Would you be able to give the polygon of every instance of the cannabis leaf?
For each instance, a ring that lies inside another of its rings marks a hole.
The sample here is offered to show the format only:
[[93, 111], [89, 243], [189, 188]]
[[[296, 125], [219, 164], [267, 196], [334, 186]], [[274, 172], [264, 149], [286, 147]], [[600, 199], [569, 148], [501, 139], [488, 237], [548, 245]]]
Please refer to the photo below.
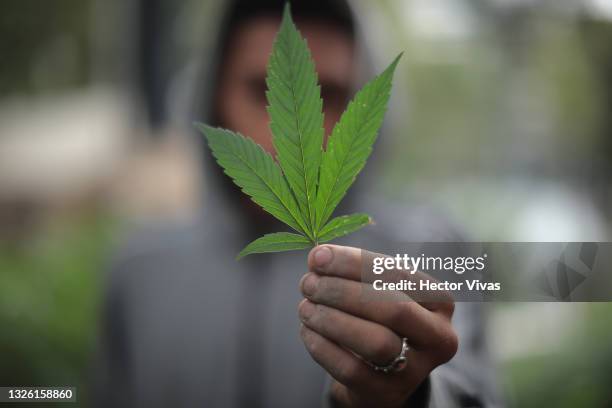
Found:
[[372, 223], [372, 220], [369, 215], [361, 213], [359, 214], [347, 215], [334, 218], [319, 232], [318, 242], [326, 242], [338, 237], [346, 235]]
[[255, 240], [242, 250], [237, 257], [238, 260], [247, 255], [254, 253], [274, 252], [303, 249], [308, 248], [312, 246], [312, 242], [307, 238], [302, 235], [284, 232], [275, 233], [267, 234], [262, 237]]
[[329, 218], [365, 164], [383, 120], [390, 94], [392, 77], [393, 73], [401, 55], [400, 54], [382, 74], [364, 86], [349, 104], [347, 108], [334, 128], [328, 142], [327, 149], [323, 155], [320, 171], [320, 178], [316, 204], [316, 230], [320, 229]]
[[293, 191], [300, 207], [303, 217], [313, 231], [315, 220], [314, 207], [324, 131], [323, 124], [322, 102], [313, 61], [305, 40], [301, 36], [292, 21], [288, 7], [286, 7], [280, 29], [276, 37], [269, 61], [266, 81], [268, 88], [266, 94], [269, 104], [270, 128], [273, 135], [273, 143], [276, 150], [278, 160]]
[[370, 216], [361, 213], [330, 218], [336, 208], [367, 161], [383, 120], [390, 95], [393, 75], [401, 54], [378, 76], [364, 86], [351, 101], [330, 135], [326, 150], [323, 151], [323, 123], [322, 102], [314, 64], [308, 47], [292, 20], [289, 6], [287, 4], [268, 65], [266, 82], [267, 86], [268, 111], [278, 163], [254, 141], [230, 130], [215, 128], [199, 123], [195, 124], [205, 136], [216, 160], [239, 187], [266, 211], [295, 230], [299, 234], [284, 232], [268, 234], [252, 242], [239, 253], [238, 259], [250, 254], [303, 249], [346, 235], [372, 223]]
[[311, 238], [310, 230], [305, 223], [299, 211], [297, 203], [278, 165], [271, 156], [252, 140], [241, 135], [225, 129], [214, 128], [203, 124], [195, 125], [206, 135], [210, 147], [218, 163], [224, 168], [224, 172], [233, 179], [238, 186], [266, 211], [297, 231], [304, 234]]

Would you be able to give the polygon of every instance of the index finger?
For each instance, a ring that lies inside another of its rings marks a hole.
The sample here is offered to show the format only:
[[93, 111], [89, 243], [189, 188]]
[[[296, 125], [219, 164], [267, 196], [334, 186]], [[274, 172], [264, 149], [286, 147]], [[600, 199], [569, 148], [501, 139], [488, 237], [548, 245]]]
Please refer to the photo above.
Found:
[[362, 250], [358, 248], [328, 244], [317, 246], [310, 251], [308, 258], [308, 266], [310, 270], [321, 275], [334, 276], [356, 281], [361, 281], [362, 257]]

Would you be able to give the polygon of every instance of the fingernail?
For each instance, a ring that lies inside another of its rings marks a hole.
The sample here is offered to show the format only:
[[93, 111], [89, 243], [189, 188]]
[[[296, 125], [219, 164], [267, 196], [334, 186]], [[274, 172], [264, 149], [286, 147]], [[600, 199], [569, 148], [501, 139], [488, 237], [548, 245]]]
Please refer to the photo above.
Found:
[[306, 297], [311, 296], [315, 293], [316, 289], [317, 279], [318, 279], [314, 273], [307, 273], [302, 279], [301, 287], [302, 291], [302, 292]]
[[328, 247], [324, 246], [319, 248], [315, 251], [315, 252], [313, 257], [315, 266], [319, 267], [323, 267], [330, 263], [333, 255], [331, 249]]
[[311, 302], [307, 301], [304, 301], [300, 308], [300, 317], [302, 321], [306, 321], [313, 315], [314, 311], [314, 306]]

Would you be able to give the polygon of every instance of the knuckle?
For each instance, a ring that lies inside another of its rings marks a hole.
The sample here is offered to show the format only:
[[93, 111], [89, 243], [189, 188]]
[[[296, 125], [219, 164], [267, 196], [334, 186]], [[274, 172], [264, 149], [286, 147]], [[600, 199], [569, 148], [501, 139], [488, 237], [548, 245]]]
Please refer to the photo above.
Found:
[[345, 398], [347, 389], [344, 385], [337, 381], [333, 381], [330, 388], [330, 393], [333, 398], [333, 400], [338, 402], [340, 406], [349, 406]]
[[372, 358], [377, 362], [381, 364], [386, 364], [393, 360], [395, 355], [399, 354], [398, 344], [401, 344], [401, 342], [397, 337], [390, 334], [382, 335], [377, 339], [371, 342], [372, 347]]
[[298, 305], [297, 309], [298, 313], [299, 316], [303, 316], [304, 312], [304, 308], [307, 307], [305, 303], [309, 301], [307, 299], [303, 299]]
[[323, 305], [319, 304], [314, 304], [313, 311], [305, 322], [307, 323], [308, 327], [320, 333], [327, 333], [330, 327], [333, 323], [329, 321], [333, 318], [330, 314], [330, 309]]
[[448, 361], [449, 360], [457, 353], [459, 346], [459, 341], [457, 333], [452, 329], [450, 331], [449, 329], [449, 334], [446, 340], [446, 348]]
[[330, 289], [330, 279], [327, 277], [323, 276], [319, 278], [318, 284], [317, 291], [314, 295], [318, 299], [326, 297]]
[[446, 301], [441, 303], [441, 310], [444, 314], [450, 318], [453, 316], [455, 309], [455, 305], [454, 301], [450, 300]]
[[413, 305], [412, 302], [401, 302], [392, 307], [391, 309], [389, 318], [391, 326], [395, 328], [400, 328], [405, 325], [406, 321], [410, 320], [412, 313], [412, 309]]
[[309, 319], [312, 324], [320, 328], [324, 328], [327, 323], [328, 317], [328, 309], [324, 306], [319, 304], [315, 304], [314, 311]]
[[302, 324], [300, 328], [300, 337], [305, 344], [306, 345], [308, 333], [308, 329]]
[[457, 351], [459, 346], [459, 342], [457, 334], [453, 328], [449, 327], [448, 329], [443, 331], [439, 337], [438, 341], [436, 364], [443, 364], [447, 362], [453, 358]]
[[316, 273], [309, 272], [304, 275], [300, 281], [300, 291], [308, 298], [312, 298], [315, 296], [318, 289], [318, 284], [320, 279]]
[[358, 382], [359, 372], [361, 368], [359, 361], [354, 358], [349, 358], [351, 359], [346, 359], [337, 367], [336, 378], [338, 381], [348, 387], [350, 387], [354, 385]]
[[303, 342], [310, 354], [316, 355], [318, 351], [319, 347], [319, 342], [315, 335], [314, 337], [310, 330], [304, 326], [302, 326], [300, 334]]
[[335, 304], [341, 300], [343, 292], [342, 286], [336, 278], [322, 277], [319, 282], [318, 290], [316, 295], [318, 300], [324, 300], [332, 304]]

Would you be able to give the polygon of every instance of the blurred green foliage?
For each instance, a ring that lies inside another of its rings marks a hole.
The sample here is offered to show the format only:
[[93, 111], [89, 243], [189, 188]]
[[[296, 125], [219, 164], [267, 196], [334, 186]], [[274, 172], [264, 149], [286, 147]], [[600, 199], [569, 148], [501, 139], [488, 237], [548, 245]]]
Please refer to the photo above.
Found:
[[72, 385], [78, 387], [78, 399], [81, 404], [86, 404], [90, 364], [98, 327], [98, 313], [102, 284], [101, 272], [106, 261], [114, 223], [105, 216], [88, 215], [45, 231], [32, 240], [18, 246], [8, 242], [0, 244], [0, 376], [1, 385], [60, 386]]
[[[388, 56], [398, 49], [406, 50], [402, 66], [405, 82], [396, 86], [396, 94], [408, 95], [405, 99], [398, 98], [392, 108], [402, 110], [387, 137], [396, 137], [386, 164], [385, 192], [414, 200], [430, 201], [465, 224], [464, 220], [478, 220], [481, 213], [485, 217], [498, 208], [524, 206], [524, 196], [509, 197], [498, 194], [520, 185], [527, 191], [543, 191], [544, 186], [577, 195], [600, 210], [607, 224], [612, 224], [612, 192], [608, 181], [612, 166], [612, 142], [610, 137], [612, 101], [612, 23], [580, 12], [563, 12], [552, 4], [534, 3], [495, 8], [489, 1], [436, 1], [437, 7], [454, 6], [464, 10], [466, 31], [457, 33], [447, 32], [443, 23], [457, 24], [463, 13], [446, 15], [447, 20], [415, 24], [421, 14], [415, 12], [428, 2], [385, 0], [384, 17], [389, 23]], [[505, 239], [503, 227], [492, 231], [473, 227], [478, 239]], [[487, 223], [505, 222], [507, 217], [499, 216]]]
[[569, 338], [565, 339], [561, 348], [543, 354], [529, 355], [509, 361], [502, 366], [502, 376], [507, 387], [506, 392], [510, 406], [525, 408], [537, 408], [545, 406], [564, 408], [577, 407], [612, 407], [612, 326], [611, 322], [612, 310], [612, 303], [590, 303], [575, 305], [583, 310], [581, 322], [570, 321], [566, 323], [574, 327], [574, 332]]
[[2, 60], [0, 67], [0, 97], [16, 93], [33, 93], [49, 90], [60, 90], [69, 87], [82, 86], [87, 84], [90, 58], [91, 21], [90, 0], [56, 0], [50, 1], [28, 0], [3, 0], [0, 15], [0, 53]]

